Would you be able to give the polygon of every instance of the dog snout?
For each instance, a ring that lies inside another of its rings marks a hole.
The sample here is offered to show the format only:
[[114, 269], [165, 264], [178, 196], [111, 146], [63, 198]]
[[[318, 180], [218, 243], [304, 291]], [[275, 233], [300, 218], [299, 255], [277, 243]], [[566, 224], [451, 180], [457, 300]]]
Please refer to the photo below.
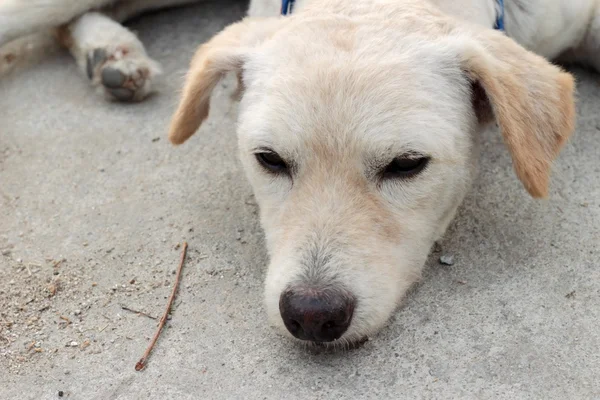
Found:
[[284, 324], [290, 333], [298, 339], [317, 342], [330, 342], [340, 338], [350, 325], [355, 307], [355, 301], [353, 297], [343, 292], [311, 290], [286, 290], [280, 297], [279, 308]]

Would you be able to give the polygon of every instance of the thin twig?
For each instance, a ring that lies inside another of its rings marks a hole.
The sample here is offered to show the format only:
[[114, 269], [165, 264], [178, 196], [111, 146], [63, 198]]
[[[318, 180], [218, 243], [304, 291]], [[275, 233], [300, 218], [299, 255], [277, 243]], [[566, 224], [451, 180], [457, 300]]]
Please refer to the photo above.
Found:
[[167, 306], [165, 312], [161, 318], [156, 332], [152, 340], [141, 359], [136, 363], [135, 368], [136, 371], [140, 371], [144, 369], [149, 356], [168, 318], [169, 313], [179, 285], [181, 272], [183, 267], [186, 255], [188, 244], [187, 246], [187, 242], [183, 242], [183, 247], [180, 262], [175, 279], [175, 281], [172, 292], [168, 300]]
[[52, 268], [56, 268], [64, 261], [66, 260], [63, 258], [55, 262], [52, 266]]
[[132, 309], [126, 306], [122, 305], [120, 305], [121, 309], [132, 312], [136, 314], [145, 316], [151, 319], [155, 320], [158, 318], [144, 312]]

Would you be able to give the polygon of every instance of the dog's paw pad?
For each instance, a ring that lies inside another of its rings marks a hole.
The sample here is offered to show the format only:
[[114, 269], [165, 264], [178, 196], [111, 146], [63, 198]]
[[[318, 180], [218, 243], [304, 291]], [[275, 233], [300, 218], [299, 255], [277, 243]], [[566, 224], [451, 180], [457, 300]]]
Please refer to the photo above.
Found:
[[124, 86], [129, 78], [122, 72], [117, 69], [111, 67], [107, 67], [102, 70], [101, 79], [102, 84], [106, 89], [109, 94], [119, 101], [131, 101], [135, 95], [135, 91]]
[[86, 71], [89, 78], [95, 86], [100, 87], [101, 91], [110, 99], [125, 102], [140, 101], [147, 97], [151, 92], [151, 82], [153, 77], [161, 72], [157, 63], [150, 59], [144, 54], [139, 54], [121, 49], [111, 53], [103, 49], [95, 49], [88, 53], [86, 67]]
[[126, 102], [127, 101], [133, 101], [135, 96], [135, 92], [133, 90], [125, 88], [118, 88], [114, 89], [108, 89], [108, 93], [109, 93], [117, 100]]
[[104, 86], [108, 88], [121, 88], [127, 80], [127, 76], [123, 73], [117, 69], [111, 67], [107, 67], [102, 70], [101, 77], [101, 81]]

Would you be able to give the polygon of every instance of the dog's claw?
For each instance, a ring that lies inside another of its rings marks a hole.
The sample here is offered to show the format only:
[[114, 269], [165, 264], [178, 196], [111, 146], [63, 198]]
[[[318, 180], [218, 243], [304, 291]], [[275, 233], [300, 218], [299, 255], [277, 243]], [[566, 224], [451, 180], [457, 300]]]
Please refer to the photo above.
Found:
[[[102, 83], [105, 87], [112, 89], [117, 89], [121, 88], [127, 79], [127, 77], [120, 71], [116, 69], [109, 67], [105, 67], [102, 71], [101, 77]], [[115, 97], [120, 99], [116, 94]]]
[[105, 62], [107, 58], [107, 54], [105, 50], [101, 48], [97, 48], [92, 52], [88, 54], [86, 65], [86, 70], [88, 77], [90, 80], [93, 78], [94, 72], [98, 64]]
[[93, 61], [95, 66], [99, 63], [104, 62], [107, 58], [107, 53], [105, 49], [102, 48], [98, 48], [93, 51]]

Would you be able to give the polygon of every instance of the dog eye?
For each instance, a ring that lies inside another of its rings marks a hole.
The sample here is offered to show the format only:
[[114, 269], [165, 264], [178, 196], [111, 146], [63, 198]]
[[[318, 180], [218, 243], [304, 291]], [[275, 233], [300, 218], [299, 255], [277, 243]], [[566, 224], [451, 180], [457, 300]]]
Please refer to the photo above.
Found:
[[272, 151], [263, 152], [257, 153], [255, 155], [260, 165], [267, 170], [274, 173], [281, 173], [287, 171], [288, 167], [284, 160], [276, 153]]
[[430, 160], [428, 157], [403, 156], [396, 158], [386, 166], [382, 173], [382, 179], [405, 179], [414, 177], [425, 169]]

